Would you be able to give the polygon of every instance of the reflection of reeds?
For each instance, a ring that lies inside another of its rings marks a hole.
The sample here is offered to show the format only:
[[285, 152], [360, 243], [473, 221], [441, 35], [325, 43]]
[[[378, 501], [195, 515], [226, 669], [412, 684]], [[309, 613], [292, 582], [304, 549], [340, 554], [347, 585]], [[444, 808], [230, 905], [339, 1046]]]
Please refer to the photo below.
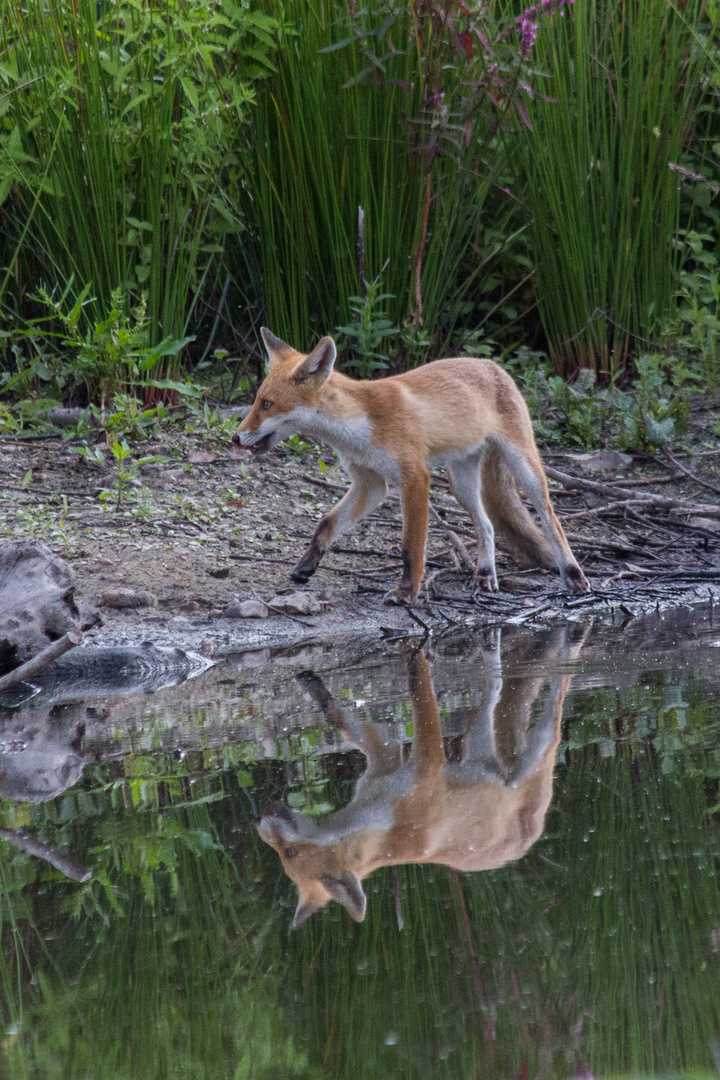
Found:
[[[336, 906], [290, 933], [295, 896], [274, 855], [256, 836], [251, 801], [236, 785], [235, 769], [189, 784], [187, 757], [158, 778], [145, 769], [146, 797], [123, 805], [120, 783], [99, 771], [85, 789], [31, 809], [34, 829], [95, 869], [96, 880], [77, 887], [24, 853], [12, 851], [0, 861], [1, 989], [7, 1035], [0, 1050], [0, 1075], [9, 1080], [78, 1080], [99, 1075], [114, 1080], [167, 1080], [175, 1077], [332, 1080], [382, 1078], [468, 1080], [533, 1076], [567, 1080], [575, 1062], [587, 1061], [596, 1075], [712, 1068], [708, 1040], [720, 1033], [719, 1001], [720, 895], [714, 872], [720, 850], [717, 822], [706, 808], [717, 801], [718, 756], [706, 686], [685, 686], [682, 706], [659, 684], [620, 692], [596, 690], [570, 695], [566, 707], [567, 762], [559, 768], [545, 835], [522, 861], [489, 873], [453, 875], [441, 865], [397, 868], [404, 929], [399, 932], [392, 872], [383, 870], [366, 880], [370, 910], [366, 922], [356, 926]], [[276, 796], [282, 773], [268, 762], [254, 769], [257, 802]], [[345, 791], [346, 775], [331, 776], [332, 795]]]
[[[8, 1080], [24, 1077], [72, 1080], [101, 1076], [113, 1080], [177, 1080], [178, 1076], [226, 1080], [227, 1076], [272, 1076], [278, 1051], [294, 1076], [303, 1065], [302, 1049], [296, 1051], [272, 999], [273, 983], [265, 980], [266, 969], [281, 966], [278, 934], [271, 932], [280, 915], [240, 881], [232, 860], [223, 853], [207, 804], [183, 810], [112, 816], [98, 826], [95, 836], [97, 880], [76, 890], [55, 881], [39, 885], [31, 910], [10, 890], [3, 874], [5, 918], [16, 909], [16, 921], [4, 926], [4, 966], [0, 966], [0, 983], [16, 1037], [6, 1039], [0, 1052], [0, 1074]], [[252, 834], [248, 829], [248, 872], [250, 879], [262, 869], [252, 854]], [[231, 836], [232, 821], [220, 821], [221, 830]], [[24, 1000], [24, 1018], [17, 1015], [21, 993]], [[35, 925], [27, 919], [34, 907]]]
[[[684, 1068], [711, 1068], [708, 1040], [720, 1030], [720, 1005], [716, 991], [720, 968], [715, 952], [720, 936], [720, 893], [714, 873], [720, 847], [716, 824], [707, 814], [705, 758], [688, 751], [674, 757], [678, 772], [663, 774], [656, 751], [645, 742], [619, 745], [616, 756], [603, 758], [596, 747], [572, 751], [569, 767], [561, 769], [545, 838], [518, 864], [485, 874], [459, 876], [461, 892], [443, 867], [399, 868], [404, 929], [398, 933], [391, 876], [375, 875], [368, 890], [370, 912], [360, 928], [330, 911], [291, 940], [296, 981], [304, 986], [301, 1023], [308, 1031], [322, 1017], [311, 1058], [324, 1061], [329, 1076], [503, 1077], [520, 1074], [524, 1062], [532, 1077], [542, 1065], [548, 1077], [568, 1077], [575, 1058], [588, 1061], [596, 1075], [622, 1072], [661, 1073]], [[462, 904], [467, 908], [472, 938], [468, 941]], [[329, 1037], [350, 1027], [348, 1038]]]

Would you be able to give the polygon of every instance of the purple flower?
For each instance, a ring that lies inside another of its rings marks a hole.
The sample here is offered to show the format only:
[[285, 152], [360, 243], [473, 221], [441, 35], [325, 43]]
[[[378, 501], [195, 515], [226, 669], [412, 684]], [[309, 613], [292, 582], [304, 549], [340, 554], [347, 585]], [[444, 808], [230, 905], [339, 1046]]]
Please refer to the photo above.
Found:
[[537, 2], [525, 9], [523, 13], [515, 19], [516, 29], [520, 36], [519, 52], [523, 59], [528, 59], [537, 35], [538, 24], [537, 19], [558, 10], [562, 16], [564, 13], [563, 8], [565, 4], [572, 4], [575, 0], [539, 0]]
[[527, 59], [531, 53], [537, 32], [537, 23], [532, 22], [528, 17], [522, 19], [519, 27], [520, 39], [519, 51], [523, 59]]

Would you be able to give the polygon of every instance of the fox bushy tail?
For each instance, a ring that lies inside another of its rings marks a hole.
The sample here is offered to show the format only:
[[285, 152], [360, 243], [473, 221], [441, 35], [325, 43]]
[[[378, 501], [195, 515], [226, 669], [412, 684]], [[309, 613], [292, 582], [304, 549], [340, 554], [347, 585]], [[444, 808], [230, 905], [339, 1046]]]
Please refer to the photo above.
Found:
[[520, 564], [529, 567], [556, 568], [556, 562], [550, 544], [521, 501], [515, 481], [499, 446], [490, 444], [485, 453], [482, 466], [482, 502], [499, 539]]

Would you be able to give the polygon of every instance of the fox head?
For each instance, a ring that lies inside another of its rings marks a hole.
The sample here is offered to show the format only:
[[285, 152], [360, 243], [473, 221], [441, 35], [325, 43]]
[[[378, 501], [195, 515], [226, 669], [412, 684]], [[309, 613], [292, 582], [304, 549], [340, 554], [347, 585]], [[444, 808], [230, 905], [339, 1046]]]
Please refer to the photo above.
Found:
[[300, 894], [293, 921], [293, 928], [299, 927], [310, 915], [323, 908], [332, 898], [342, 905], [356, 922], [363, 922], [366, 909], [366, 896], [359, 878], [350, 865], [347, 845], [342, 843], [328, 843], [313, 819], [280, 806], [273, 812], [262, 817], [257, 824], [259, 834], [279, 855], [285, 872], [295, 883]]
[[261, 333], [269, 358], [269, 372], [260, 387], [251, 410], [239, 426], [232, 438], [232, 442], [257, 454], [273, 448], [300, 429], [304, 417], [317, 407], [320, 391], [332, 373], [336, 355], [335, 342], [329, 337], [324, 337], [309, 355], [301, 354], [263, 327]]

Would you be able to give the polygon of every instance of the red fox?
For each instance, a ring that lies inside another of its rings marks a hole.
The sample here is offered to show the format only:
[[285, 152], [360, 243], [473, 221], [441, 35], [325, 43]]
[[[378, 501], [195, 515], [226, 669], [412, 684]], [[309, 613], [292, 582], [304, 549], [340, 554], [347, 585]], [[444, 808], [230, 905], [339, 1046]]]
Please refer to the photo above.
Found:
[[[463, 737], [463, 760], [449, 764], [445, 758], [440, 721], [427, 658], [420, 652], [409, 662], [414, 735], [410, 756], [400, 741], [384, 741], [376, 725], [354, 721], [337, 706], [317, 674], [304, 672], [300, 679], [330, 723], [340, 731], [345, 741], [364, 752], [368, 766], [357, 784], [355, 796], [347, 806], [320, 821], [280, 805], [258, 820], [259, 835], [278, 852], [285, 872], [299, 888], [299, 899], [293, 925], [298, 926], [332, 899], [341, 903], [356, 921], [363, 921], [367, 903], [361, 882], [379, 866], [437, 862], [462, 871], [494, 869], [523, 856], [541, 834], [552, 793], [553, 768], [561, 733], [562, 706], [572, 677], [558, 669], [559, 663], [577, 658], [588, 631], [583, 627], [578, 639], [570, 642], [567, 629], [553, 632], [537, 656], [537, 634], [532, 640], [534, 659], [503, 676], [498, 633], [495, 648], [485, 654], [486, 670], [481, 703], [473, 712], [470, 726]], [[531, 716], [531, 711], [548, 679], [550, 684], [539, 715]]]
[[[387, 596], [389, 601], [404, 602], [416, 599], [423, 579], [428, 521], [431, 465], [445, 467], [453, 494], [471, 516], [477, 533], [477, 578], [490, 592], [499, 590], [495, 562], [495, 534], [496, 530], [523, 564], [544, 567], [557, 565], [566, 588], [583, 593], [590, 588], [550, 504], [546, 478], [535, 443], [529, 411], [513, 379], [490, 359], [457, 358], [437, 360], [403, 374], [374, 381], [352, 379], [334, 370], [337, 349], [331, 337], [324, 337], [308, 356], [299, 353], [265, 328], [261, 330], [271, 364], [250, 411], [233, 436], [233, 443], [257, 453], [269, 450], [297, 431], [333, 446], [352, 481], [348, 492], [318, 525], [310, 545], [290, 577], [304, 583], [314, 574], [324, 554], [336, 539], [384, 500], [389, 482], [400, 487], [403, 521], [402, 549], [403, 569], [399, 587]], [[542, 531], [536, 525], [519, 497], [517, 484], [526, 493], [538, 515]]]

